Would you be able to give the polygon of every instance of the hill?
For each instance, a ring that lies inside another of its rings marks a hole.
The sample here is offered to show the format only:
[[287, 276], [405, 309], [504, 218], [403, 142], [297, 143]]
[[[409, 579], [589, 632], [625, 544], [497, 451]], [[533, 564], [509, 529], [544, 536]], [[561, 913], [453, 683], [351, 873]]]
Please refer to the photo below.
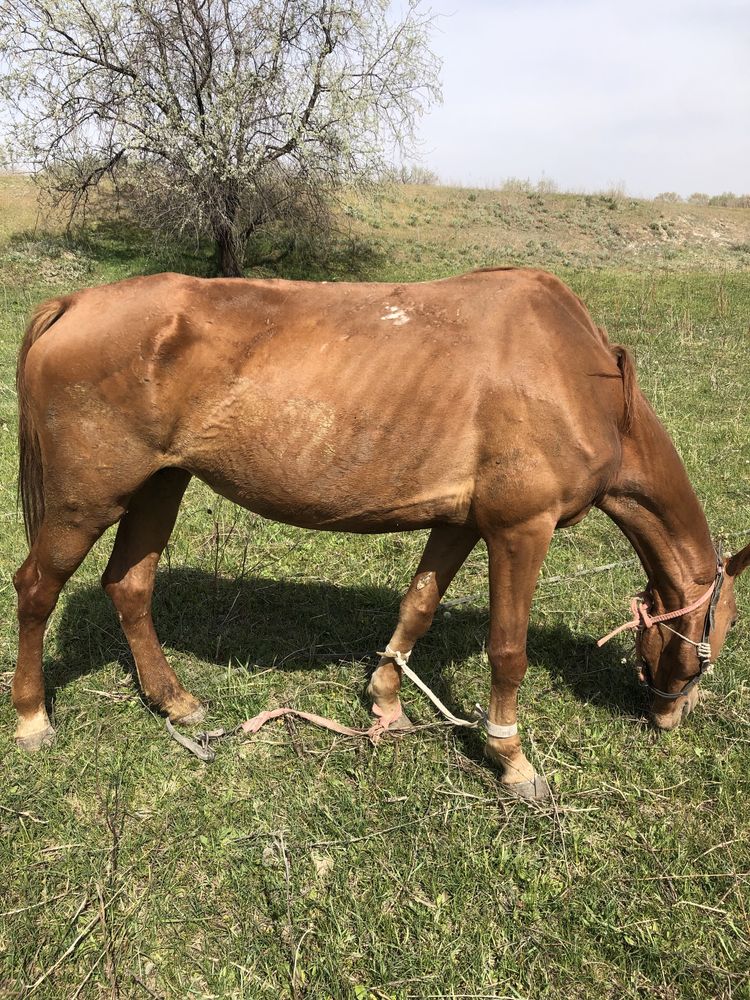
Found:
[[611, 267], [631, 269], [656, 268], [671, 270], [740, 270], [750, 267], [750, 209], [634, 199], [616, 194], [545, 194], [534, 191], [501, 191], [402, 185], [387, 188], [351, 201], [344, 211], [352, 220], [354, 231], [364, 239], [374, 239], [395, 271], [401, 273], [405, 268], [424, 278], [489, 264], [508, 264], [580, 269]]
[[[343, 196], [338, 215], [340, 238], [313, 266], [305, 259], [289, 259], [275, 272], [296, 277], [360, 278], [370, 280], [422, 280], [489, 265], [539, 266], [558, 271], [611, 268], [639, 271], [741, 271], [750, 268], [750, 208], [633, 199], [617, 193], [585, 194], [543, 193], [518, 186], [496, 191], [424, 185], [390, 184], [361, 193], [351, 192]], [[110, 265], [116, 258], [128, 273], [169, 268], [202, 273], [208, 268], [207, 256], [190, 249], [156, 248], [123, 222], [93, 218], [85, 240], [61, 241], [65, 220], [40, 215], [31, 179], [20, 175], [0, 175], [0, 271], [15, 282], [67, 276], [85, 283], [87, 274], [98, 270], [93, 261]]]

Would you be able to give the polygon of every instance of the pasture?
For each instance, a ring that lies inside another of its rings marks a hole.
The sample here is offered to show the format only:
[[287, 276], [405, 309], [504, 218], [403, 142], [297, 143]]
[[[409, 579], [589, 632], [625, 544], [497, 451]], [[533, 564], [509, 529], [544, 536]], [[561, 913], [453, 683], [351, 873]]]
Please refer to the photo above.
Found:
[[[403, 702], [419, 731], [371, 745], [294, 723], [272, 723], [254, 737], [236, 736], [219, 743], [214, 763], [202, 764], [167, 737], [163, 720], [145, 707], [130, 679], [130, 652], [99, 582], [114, 536], [108, 531], [67, 587], [50, 622], [44, 659], [57, 736], [55, 747], [28, 757], [15, 750], [9, 689], [17, 638], [11, 575], [27, 551], [16, 506], [15, 356], [27, 314], [38, 300], [77, 287], [168, 267], [201, 270], [202, 258], [155, 251], [132, 235], [104, 226], [84, 243], [36, 232], [27, 189], [0, 189], [0, 561], [0, 997], [79, 998], [402, 1000], [409, 998], [738, 998], [750, 998], [750, 580], [737, 584], [741, 619], [689, 722], [667, 737], [651, 732], [629, 660], [632, 637], [596, 649], [595, 639], [626, 619], [629, 596], [645, 583], [628, 543], [599, 512], [554, 537], [532, 609], [528, 674], [520, 697], [520, 727], [530, 759], [553, 784], [554, 801], [539, 806], [509, 799], [482, 758], [482, 736], [443, 725], [426, 699], [405, 681]], [[553, 196], [403, 187], [351, 201], [344, 213], [352, 228], [321, 277], [420, 280], [487, 264], [521, 263], [547, 267], [569, 282], [611, 336], [634, 350], [641, 384], [676, 442], [715, 534], [737, 549], [750, 532], [750, 285], [749, 210], [650, 203], [600, 196]], [[157, 581], [154, 617], [166, 654], [188, 687], [211, 704], [207, 725], [232, 727], [263, 709], [288, 704], [360, 726], [369, 724], [364, 675], [388, 636], [423, 544], [423, 533], [371, 537], [311, 532], [266, 522], [191, 483]], [[441, 611], [410, 663], [453, 709], [465, 714], [488, 693], [486, 557], [478, 546], [454, 582], [446, 600], [470, 599]]]

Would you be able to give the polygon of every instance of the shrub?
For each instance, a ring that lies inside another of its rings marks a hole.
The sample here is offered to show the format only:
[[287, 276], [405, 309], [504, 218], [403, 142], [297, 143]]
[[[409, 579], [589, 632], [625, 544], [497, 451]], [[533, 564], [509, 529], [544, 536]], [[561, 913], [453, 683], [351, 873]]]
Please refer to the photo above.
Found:
[[724, 192], [722, 194], [710, 197], [708, 203], [710, 206], [723, 207], [734, 207], [745, 208], [750, 207], [750, 194], [737, 195], [732, 192]]

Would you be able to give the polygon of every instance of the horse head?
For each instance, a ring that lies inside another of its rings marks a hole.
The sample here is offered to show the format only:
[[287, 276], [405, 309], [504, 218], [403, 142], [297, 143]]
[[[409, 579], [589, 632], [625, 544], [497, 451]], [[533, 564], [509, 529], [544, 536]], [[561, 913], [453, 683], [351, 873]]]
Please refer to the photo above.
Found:
[[737, 607], [735, 597], [736, 578], [750, 565], [750, 544], [737, 553], [720, 562], [713, 588], [703, 604], [699, 604], [677, 621], [671, 622], [667, 615], [655, 616], [650, 625], [647, 618], [638, 630], [636, 645], [641, 680], [651, 690], [653, 697], [650, 713], [653, 724], [660, 730], [672, 730], [695, 708], [699, 697], [698, 686], [702, 675], [710, 670], [720, 654], [729, 631], [737, 621]]

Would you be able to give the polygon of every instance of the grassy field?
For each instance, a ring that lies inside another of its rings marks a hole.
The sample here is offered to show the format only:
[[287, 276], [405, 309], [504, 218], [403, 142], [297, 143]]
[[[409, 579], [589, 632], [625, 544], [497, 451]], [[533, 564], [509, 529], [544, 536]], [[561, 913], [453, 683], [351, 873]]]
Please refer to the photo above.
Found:
[[[0, 519], [0, 872], [0, 998], [259, 998], [393, 1000], [412, 998], [654, 998], [750, 998], [750, 667], [750, 580], [738, 590], [742, 619], [688, 724], [665, 738], [650, 731], [623, 640], [597, 651], [594, 639], [624, 619], [628, 597], [644, 580], [623, 537], [598, 512], [555, 538], [536, 594], [529, 639], [530, 667], [521, 700], [522, 732], [530, 759], [554, 784], [554, 802], [539, 807], [506, 798], [482, 758], [482, 739], [438, 724], [431, 706], [414, 688], [404, 690], [407, 710], [424, 727], [410, 737], [385, 737], [377, 748], [300, 725], [273, 724], [254, 737], [235, 737], [218, 745], [216, 762], [205, 766], [168, 739], [163, 720], [145, 708], [130, 680], [130, 653], [98, 581], [113, 539], [106, 535], [65, 590], [48, 629], [45, 666], [58, 740], [54, 748], [29, 757], [15, 751], [9, 687], [17, 640], [11, 574], [26, 554], [15, 502], [15, 354], [29, 308], [47, 295], [164, 266], [202, 267], [201, 261], [162, 255], [103, 227], [84, 245], [34, 231], [35, 215], [25, 187], [0, 186]], [[417, 279], [490, 263], [541, 263], [569, 281], [613, 338], [634, 348], [642, 384], [676, 441], [716, 534], [739, 543], [750, 527], [750, 350], [749, 211], [563, 196], [544, 198], [436, 188], [395, 188], [347, 207], [352, 230], [327, 276]], [[365, 726], [364, 673], [392, 629], [400, 599], [425, 543], [421, 533], [370, 538], [303, 531], [264, 521], [191, 484], [157, 586], [154, 617], [168, 656], [187, 685], [210, 703], [209, 725], [233, 726], [262, 709], [287, 703]], [[459, 712], [488, 697], [486, 555], [478, 547], [448, 594], [475, 599], [439, 615], [411, 661], [420, 674]], [[613, 561], [626, 563], [606, 573], [583, 573]]]

